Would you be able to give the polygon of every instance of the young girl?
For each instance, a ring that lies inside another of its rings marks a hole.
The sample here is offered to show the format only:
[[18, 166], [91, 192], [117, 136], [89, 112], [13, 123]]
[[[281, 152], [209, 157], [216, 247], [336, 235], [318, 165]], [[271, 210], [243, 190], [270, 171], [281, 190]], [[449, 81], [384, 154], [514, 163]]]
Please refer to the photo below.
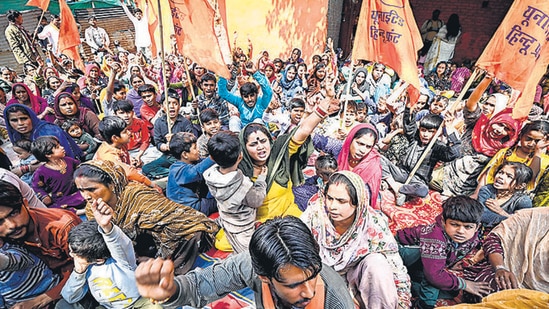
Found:
[[45, 205], [51, 208], [60, 208], [72, 210], [78, 215], [83, 215], [86, 201], [76, 189], [73, 179], [73, 174], [80, 162], [65, 155], [65, 150], [60, 144], [58, 139], [53, 136], [43, 136], [37, 138], [32, 144], [31, 150], [35, 157], [40, 161], [46, 163], [35, 171], [33, 178], [32, 185], [35, 192]]
[[68, 120], [62, 124], [61, 128], [70, 135], [78, 146], [83, 152], [84, 160], [82, 161], [87, 161], [92, 159], [98, 147], [98, 144], [89, 133], [85, 132], [79, 125], [76, 121], [72, 120]]
[[526, 188], [532, 177], [533, 173], [531, 169], [523, 163], [515, 162], [504, 162], [497, 170], [493, 183], [482, 187], [479, 192], [478, 201], [485, 206], [481, 221], [483, 225], [490, 228], [496, 225], [518, 210], [532, 207], [532, 201], [529, 196], [525, 193]]
[[14, 172], [25, 182], [31, 186], [32, 184], [32, 179], [34, 171], [39, 163], [35, 156], [31, 152], [31, 146], [32, 142], [26, 139], [22, 139], [15, 142], [12, 149], [16, 153], [20, 160], [19, 165], [11, 172]]
[[538, 120], [525, 125], [520, 132], [518, 141], [514, 146], [501, 149], [495, 154], [479, 176], [476, 193], [483, 185], [495, 182], [495, 174], [502, 163], [510, 161], [523, 163], [531, 168], [533, 173], [533, 177], [528, 184], [526, 190], [531, 191], [536, 187], [541, 176], [549, 164], [549, 158], [545, 152], [549, 138], [549, 122], [542, 120]]

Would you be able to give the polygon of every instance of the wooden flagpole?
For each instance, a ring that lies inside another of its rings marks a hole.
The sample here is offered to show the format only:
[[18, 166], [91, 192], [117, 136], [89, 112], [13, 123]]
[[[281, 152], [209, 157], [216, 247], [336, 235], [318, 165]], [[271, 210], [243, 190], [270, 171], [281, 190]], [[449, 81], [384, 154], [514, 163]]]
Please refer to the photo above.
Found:
[[168, 93], [168, 86], [166, 73], [165, 66], [166, 63], [165, 58], [165, 52], [163, 36], [163, 22], [162, 15], [161, 0], [157, 0], [158, 6], [159, 27], [160, 33], [161, 63], [162, 80], [164, 88], [164, 100], [163, 104], [165, 109], [168, 127], [168, 134], [172, 134], [171, 121], [169, 116]]

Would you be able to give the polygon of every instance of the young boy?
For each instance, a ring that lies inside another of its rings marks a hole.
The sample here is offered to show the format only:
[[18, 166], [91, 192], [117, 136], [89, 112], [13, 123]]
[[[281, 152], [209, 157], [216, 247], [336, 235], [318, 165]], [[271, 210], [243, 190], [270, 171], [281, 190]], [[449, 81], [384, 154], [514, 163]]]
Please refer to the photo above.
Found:
[[188, 206], [200, 211], [208, 216], [217, 211], [217, 206], [215, 200], [209, 193], [206, 185], [202, 176], [205, 171], [215, 163], [208, 157], [201, 161], [196, 143], [197, 139], [192, 133], [186, 132], [180, 132], [173, 135], [169, 144], [169, 150], [172, 156], [180, 160], [171, 165], [169, 172], [166, 190], [166, 195], [170, 200], [183, 205]]
[[[228, 81], [221, 76], [218, 82], [218, 89], [220, 97], [236, 107], [237, 107], [240, 114], [241, 126], [243, 127], [257, 119], [261, 119], [271, 100], [272, 96], [272, 89], [268, 81], [264, 75], [257, 71], [254, 64], [250, 61], [250, 66], [246, 66], [246, 70], [257, 82], [261, 88], [262, 95], [260, 97], [257, 85], [249, 81], [245, 83], [240, 87], [240, 97], [229, 92], [227, 88]], [[234, 84], [234, 79], [230, 81]]]
[[142, 100], [144, 104], [141, 106], [140, 110], [141, 118], [149, 123], [149, 128], [152, 129], [154, 125], [154, 123], [158, 117], [158, 113], [162, 106], [158, 103], [157, 98], [156, 90], [153, 85], [146, 84], [138, 87], [138, 93]]
[[[193, 126], [190, 121], [179, 113], [181, 106], [181, 99], [176, 90], [168, 89], [167, 94], [168, 98], [168, 102], [167, 106], [163, 105], [163, 112], [154, 123], [153, 136], [156, 147], [162, 154], [159, 158], [143, 166], [142, 172], [152, 179], [158, 179], [168, 176], [170, 166], [178, 160], [179, 158], [170, 155], [170, 140], [173, 135], [179, 132], [193, 132]], [[169, 124], [171, 127], [171, 133], [169, 133], [168, 126]], [[162, 96], [161, 101], [164, 101], [165, 92]]]
[[300, 210], [304, 211], [307, 207], [309, 200], [317, 193], [321, 194], [331, 174], [337, 172], [338, 166], [336, 158], [330, 154], [319, 155], [315, 162], [315, 171], [316, 175], [305, 180], [304, 184], [292, 188], [294, 195], [294, 199]]
[[135, 255], [131, 239], [117, 226], [111, 222], [114, 212], [103, 200], [99, 199], [90, 204], [96, 221], [86, 221], [69, 231], [68, 242], [70, 254], [74, 261], [74, 268], [71, 275], [62, 290], [61, 294], [66, 302], [73, 304], [83, 299], [88, 291], [101, 306], [108, 308], [162, 308], [158, 305], [153, 305], [148, 298], [144, 298], [140, 296], [136, 285], [134, 272], [137, 267]]
[[414, 296], [418, 296], [418, 308], [434, 308], [438, 298], [453, 298], [460, 289], [479, 296], [484, 296], [490, 291], [488, 283], [468, 281], [457, 276], [448, 270], [460, 261], [480, 244], [479, 233], [480, 222], [484, 207], [478, 201], [466, 196], [449, 197], [443, 204], [442, 214], [437, 217], [435, 223], [397, 230], [396, 239], [401, 246], [399, 252], [412, 278], [412, 292]]
[[96, 160], [111, 161], [120, 165], [124, 169], [129, 180], [140, 182], [148, 186], [156, 189], [162, 192], [162, 190], [153, 182], [143, 175], [139, 173], [137, 169], [133, 167], [130, 156], [127, 149], [131, 134], [127, 128], [126, 122], [117, 116], [106, 116], [99, 122], [99, 130], [102, 136], [105, 141], [100, 145], [93, 159]]
[[149, 129], [149, 125], [147, 121], [135, 117], [135, 115], [133, 103], [127, 100], [122, 100], [114, 102], [113, 107], [114, 114], [124, 120], [130, 133], [130, 140], [127, 146], [128, 152], [133, 160], [134, 166], [138, 167], [157, 159], [161, 154], [155, 147], [151, 145], [151, 137]]
[[288, 133], [295, 127], [299, 124], [304, 114], [305, 110], [305, 101], [300, 98], [292, 98], [288, 104], [289, 112], [281, 112], [283, 108], [275, 109], [279, 113], [273, 114], [270, 110], [270, 105], [266, 110], [262, 118], [265, 123], [276, 124], [279, 129], [276, 135], [277, 136]]
[[218, 113], [214, 109], [206, 108], [200, 112], [199, 116], [203, 134], [198, 137], [197, 141], [197, 145], [199, 152], [200, 159], [203, 159], [209, 156], [207, 145], [209, 139], [215, 134], [220, 131], [221, 127], [221, 122], [220, 122]]
[[67, 120], [62, 124], [61, 128], [70, 135], [81, 150], [82, 150], [84, 157], [83, 161], [87, 161], [93, 158], [98, 147], [98, 144], [91, 135], [83, 130], [76, 121], [72, 120]]
[[[461, 143], [456, 134], [452, 125], [446, 126], [447, 144], [442, 143], [440, 140], [436, 140], [432, 148], [426, 155], [409, 184], [404, 184], [420, 158], [433, 138], [438, 128], [443, 124], [443, 119], [437, 115], [427, 115], [419, 122], [419, 131], [415, 119], [415, 113], [410, 114], [410, 108], [407, 106], [404, 111], [403, 116], [405, 135], [410, 142], [406, 151], [407, 156], [401, 156], [397, 165], [388, 160], [385, 156], [381, 156], [382, 170], [382, 179], [388, 183], [397, 198], [395, 203], [399, 206], [405, 203], [406, 195], [424, 197], [428, 195], [428, 183], [430, 182], [433, 170], [435, 166], [439, 161], [448, 162], [458, 158], [460, 154], [460, 147]], [[445, 122], [449, 123], [453, 122], [453, 117], [446, 116]]]
[[424, 109], [419, 111], [416, 116], [416, 121], [420, 121], [423, 117], [429, 114], [438, 115], [440, 116], [438, 117], [444, 118], [443, 114], [442, 114], [446, 109], [449, 103], [449, 99], [448, 98], [441, 95], [437, 95], [430, 104], [428, 110]]
[[211, 193], [216, 199], [219, 212], [218, 224], [224, 228], [227, 238], [235, 253], [247, 252], [249, 243], [255, 228], [255, 221], [257, 208], [262, 205], [266, 195], [266, 181], [267, 167], [263, 167], [255, 182], [253, 182], [238, 169], [238, 165], [242, 159], [241, 145], [238, 137], [234, 132], [222, 131], [213, 136], [208, 142], [208, 148], [211, 158], [217, 163], [204, 172], [204, 178]]

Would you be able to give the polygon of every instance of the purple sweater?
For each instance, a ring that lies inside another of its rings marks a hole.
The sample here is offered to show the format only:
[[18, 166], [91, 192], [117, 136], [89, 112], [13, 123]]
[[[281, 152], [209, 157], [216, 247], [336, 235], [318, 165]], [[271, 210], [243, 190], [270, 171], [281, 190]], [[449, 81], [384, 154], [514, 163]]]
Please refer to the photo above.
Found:
[[404, 229], [397, 231], [396, 238], [401, 245], [415, 245], [420, 247], [422, 264], [424, 273], [428, 282], [439, 289], [448, 291], [465, 289], [465, 281], [447, 270], [454, 265], [468, 254], [473, 249], [479, 244], [478, 230], [468, 242], [460, 244], [453, 242], [446, 234], [444, 230], [442, 215], [439, 215], [436, 219], [435, 223], [428, 225], [422, 225]]

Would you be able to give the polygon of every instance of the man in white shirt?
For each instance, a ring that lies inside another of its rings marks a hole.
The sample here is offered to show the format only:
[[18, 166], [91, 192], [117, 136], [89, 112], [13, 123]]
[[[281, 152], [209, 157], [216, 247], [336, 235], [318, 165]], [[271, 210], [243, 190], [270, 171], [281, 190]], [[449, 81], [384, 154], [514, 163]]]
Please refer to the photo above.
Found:
[[152, 56], [150, 47], [152, 43], [151, 40], [148, 27], [148, 19], [145, 13], [145, 16], [142, 10], [138, 8], [135, 9], [135, 16], [131, 14], [125, 2], [122, 2], [122, 7], [124, 11], [130, 20], [133, 24], [135, 29], [135, 44], [137, 51], [142, 53], [147, 59], [151, 59]]
[[110, 42], [109, 37], [107, 33], [104, 29], [97, 26], [97, 19], [95, 15], [91, 15], [88, 19], [88, 23], [91, 25], [85, 31], [85, 36], [86, 42], [90, 47], [93, 54], [98, 55], [102, 60], [102, 57], [105, 52], [109, 52], [109, 48]]
[[58, 51], [59, 29], [61, 21], [60, 17], [57, 15], [52, 15], [50, 23], [43, 28], [41, 32], [37, 35], [40, 40], [47, 39], [52, 48], [52, 52], [57, 56], [58, 55]]

